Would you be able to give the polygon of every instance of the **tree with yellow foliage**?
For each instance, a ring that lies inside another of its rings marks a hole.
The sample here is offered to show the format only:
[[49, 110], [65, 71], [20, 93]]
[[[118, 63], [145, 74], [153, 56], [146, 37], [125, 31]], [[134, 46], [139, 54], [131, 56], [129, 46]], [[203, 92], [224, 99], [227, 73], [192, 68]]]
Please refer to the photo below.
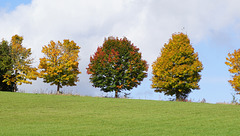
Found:
[[41, 70], [40, 75], [40, 77], [44, 79], [44, 82], [49, 83], [51, 83], [51, 85], [57, 85], [57, 94], [61, 93], [60, 92], [59, 89], [63, 86], [76, 86], [75, 82], [79, 81], [77, 76], [81, 73], [79, 70], [78, 65], [79, 57], [78, 55], [80, 47], [73, 41], [65, 40], [64, 39], [62, 44], [59, 40], [57, 44], [53, 41], [51, 41], [46, 47], [46, 45], [42, 48], [42, 52], [45, 56], [41, 58], [40, 59], [39, 69]]
[[202, 71], [203, 67], [201, 62], [199, 61], [197, 53], [194, 53], [194, 49], [190, 43], [190, 41], [187, 35], [182, 33], [176, 33], [178, 34], [173, 34], [171, 39], [170, 39], [168, 44], [164, 44], [164, 46], [161, 50], [161, 54], [153, 64], [152, 66], [153, 70], [152, 85], [151, 85], [155, 90], [155, 92], [164, 92], [166, 96], [167, 95], [174, 95], [176, 96], [176, 100], [184, 100], [188, 95], [191, 91], [193, 89], [199, 89], [198, 81], [199, 82], [202, 76], [198, 73]]
[[14, 90], [12, 91], [16, 92], [17, 90], [17, 85], [21, 85], [22, 83], [31, 84], [33, 83], [30, 81], [28, 81], [28, 79], [32, 80], [36, 80], [38, 75], [37, 70], [37, 68], [31, 66], [32, 62], [33, 64], [33, 60], [34, 59], [30, 58], [31, 53], [31, 49], [30, 48], [28, 49], [22, 46], [23, 37], [16, 35], [14, 35], [11, 40], [10, 47], [10, 58], [11, 63], [10, 64], [12, 65], [10, 69], [4, 74], [4, 78], [3, 82], [5, 82], [9, 85], [13, 85]]
[[[233, 74], [233, 79], [228, 81], [234, 89], [236, 91], [240, 91], [240, 49], [236, 50], [233, 50], [235, 51], [231, 54], [229, 53], [227, 58], [225, 59], [228, 60], [224, 63], [230, 67], [229, 70], [229, 72]], [[239, 95], [240, 93], [240, 92], [238, 93]]]

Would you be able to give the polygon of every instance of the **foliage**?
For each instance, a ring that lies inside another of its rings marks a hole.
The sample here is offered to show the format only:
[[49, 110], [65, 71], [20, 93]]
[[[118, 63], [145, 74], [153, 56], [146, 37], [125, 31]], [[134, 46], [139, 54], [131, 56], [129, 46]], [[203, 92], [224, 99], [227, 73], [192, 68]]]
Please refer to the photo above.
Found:
[[23, 83], [30, 84], [33, 82], [29, 81], [28, 80], [28, 79], [32, 80], [36, 80], [37, 76], [38, 76], [37, 69], [38, 68], [31, 67], [32, 62], [33, 64], [33, 59], [30, 58], [31, 53], [31, 49], [30, 48], [28, 49], [22, 46], [23, 37], [16, 35], [14, 35], [11, 40], [10, 49], [10, 53], [12, 65], [11, 69], [8, 70], [4, 76], [4, 78], [3, 82], [5, 82], [9, 85], [13, 84], [14, 88], [14, 92], [17, 91], [17, 85], [21, 85]]
[[102, 91], [107, 92], [115, 91], [115, 97], [118, 98], [118, 93], [122, 90], [130, 90], [134, 87], [137, 87], [144, 78], [147, 77], [147, 71], [148, 69], [147, 62], [141, 58], [141, 53], [139, 53], [139, 49], [135, 46], [126, 38], [121, 39], [110, 37], [104, 41], [103, 46], [99, 47], [98, 48], [94, 55], [90, 57], [90, 63], [87, 69], [87, 73], [91, 75], [90, 80], [93, 84], [94, 87], [99, 87]]
[[3, 82], [5, 73], [9, 70], [12, 69], [12, 62], [10, 54], [10, 47], [7, 41], [3, 40], [2, 41], [0, 44], [0, 91], [13, 91], [13, 84], [9, 85], [5, 82]]
[[170, 39], [168, 44], [164, 44], [164, 46], [161, 50], [161, 54], [153, 64], [152, 67], [153, 67], [152, 88], [154, 88], [156, 93], [157, 92], [163, 92], [167, 95], [174, 95], [176, 96], [176, 100], [180, 100], [185, 99], [192, 89], [199, 89], [198, 81], [199, 82], [202, 76], [198, 73], [203, 69], [202, 63], [199, 61], [197, 53], [194, 53], [194, 49], [190, 43], [190, 41], [187, 35], [182, 33], [177, 33], [179, 34], [173, 34], [171, 39]]
[[[225, 59], [228, 60], [224, 63], [230, 67], [229, 70], [229, 72], [233, 74], [233, 79], [228, 81], [234, 89], [236, 91], [240, 92], [240, 49], [236, 50], [233, 50], [235, 51], [231, 54], [229, 53], [227, 58]], [[238, 94], [240, 94], [239, 92]]]
[[44, 79], [44, 82], [49, 83], [51, 83], [51, 85], [57, 85], [57, 93], [60, 93], [58, 89], [63, 87], [61, 86], [76, 86], [75, 82], [79, 81], [77, 76], [81, 73], [78, 68], [79, 55], [78, 57], [78, 55], [80, 47], [76, 45], [75, 41], [63, 40], [63, 44], [59, 41], [56, 43], [52, 41], [46, 47], [46, 45], [42, 48], [42, 52], [45, 56], [42, 58], [40, 58], [39, 70], [41, 68], [40, 77]]
[[239, 135], [240, 131], [238, 124], [240, 123], [239, 113], [240, 115], [239, 105], [208, 104], [198, 103], [185, 103], [179, 102], [140, 100], [122, 99], [100, 98], [73, 96], [51, 95], [32, 94], [16, 93], [0, 92], [0, 115], [1, 119], [0, 128], [0, 135], [5, 136], [38, 136], [42, 135], [51, 136], [78, 136], [76, 135], [85, 136], [89, 135], [96, 136], [161, 136], [172, 135], [176, 136], [207, 135], [226, 135], [235, 136]]

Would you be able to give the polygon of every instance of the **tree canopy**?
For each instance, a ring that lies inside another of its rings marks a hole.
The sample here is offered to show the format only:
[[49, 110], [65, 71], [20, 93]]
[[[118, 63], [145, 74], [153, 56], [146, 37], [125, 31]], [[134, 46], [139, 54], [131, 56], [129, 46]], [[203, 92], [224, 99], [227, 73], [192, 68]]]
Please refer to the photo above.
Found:
[[0, 41], [0, 91], [13, 91], [13, 84], [8, 85], [6, 82], [3, 82], [4, 78], [4, 76], [7, 71], [12, 69], [12, 62], [10, 54], [10, 47], [7, 41], [3, 40], [2, 41], [1, 43]]
[[199, 60], [198, 58], [198, 54], [194, 52], [194, 49], [190, 43], [190, 40], [186, 34], [180, 33], [176, 33], [178, 34], [173, 34], [172, 37], [167, 44], [164, 44], [164, 46], [161, 50], [160, 58], [159, 56], [156, 61], [152, 64], [153, 72], [152, 83], [151, 87], [155, 89], [155, 92], [164, 92], [166, 96], [167, 95], [174, 95], [176, 96], [176, 100], [182, 100], [186, 98], [191, 91], [191, 90], [195, 89], [199, 89], [198, 81], [199, 82], [202, 76], [198, 73], [201, 72], [203, 68], [202, 64]]
[[17, 85], [21, 85], [22, 83], [31, 84], [32, 82], [28, 80], [36, 80], [38, 75], [37, 70], [37, 68], [31, 66], [33, 62], [33, 60], [31, 57], [31, 50], [30, 48], [28, 49], [22, 46], [23, 37], [17, 35], [13, 35], [11, 40], [10, 47], [10, 59], [9, 57], [11, 63], [8, 70], [7, 71], [4, 75], [4, 79], [3, 82], [5, 82], [9, 85], [12, 85], [13, 83], [14, 91], [14, 92], [17, 91]]
[[78, 74], [82, 73], [80, 72], [78, 67], [79, 63], [79, 57], [78, 55], [80, 47], [73, 41], [67, 39], [62, 41], [64, 42], [62, 44], [59, 40], [56, 44], [53, 40], [46, 46], [45, 44], [42, 49], [42, 53], [44, 53], [44, 57], [40, 59], [39, 69], [41, 70], [40, 75], [40, 77], [44, 79], [44, 82], [49, 83], [51, 83], [51, 85], [57, 85], [57, 93], [60, 93], [59, 89], [63, 86], [76, 86], [75, 82], [79, 81], [78, 78]]
[[108, 37], [104, 42], [102, 46], [98, 47], [96, 52], [90, 58], [90, 63], [87, 69], [87, 73], [91, 75], [90, 80], [94, 87], [101, 88], [101, 91], [108, 92], [115, 92], [115, 98], [117, 98], [119, 93], [123, 90], [130, 90], [134, 87], [137, 87], [143, 80], [147, 75], [148, 66], [146, 61], [142, 59], [142, 56], [137, 47], [133, 45], [134, 44], [125, 37], [121, 39], [112, 37]]
[[233, 50], [235, 51], [231, 54], [232, 53], [229, 53], [227, 58], [225, 59], [228, 60], [224, 63], [230, 67], [229, 70], [230, 73], [233, 74], [233, 79], [228, 81], [234, 89], [236, 92], [237, 90], [239, 95], [240, 93], [239, 94], [240, 90], [240, 49], [236, 50]]

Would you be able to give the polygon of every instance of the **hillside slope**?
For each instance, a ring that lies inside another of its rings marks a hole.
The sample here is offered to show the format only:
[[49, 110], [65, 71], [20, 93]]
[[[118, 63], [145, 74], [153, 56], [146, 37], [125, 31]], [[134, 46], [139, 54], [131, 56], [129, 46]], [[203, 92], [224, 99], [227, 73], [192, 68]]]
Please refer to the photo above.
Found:
[[175, 102], [156, 101], [144, 100], [117, 99], [107, 98], [100, 98], [73, 96], [53, 95], [31, 94], [18, 93], [0, 92], [0, 135], [52, 135], [63, 135], [122, 135], [194, 135], [239, 135], [240, 131], [239, 127], [240, 121], [240, 105], [234, 105], [208, 104], [197, 103]]

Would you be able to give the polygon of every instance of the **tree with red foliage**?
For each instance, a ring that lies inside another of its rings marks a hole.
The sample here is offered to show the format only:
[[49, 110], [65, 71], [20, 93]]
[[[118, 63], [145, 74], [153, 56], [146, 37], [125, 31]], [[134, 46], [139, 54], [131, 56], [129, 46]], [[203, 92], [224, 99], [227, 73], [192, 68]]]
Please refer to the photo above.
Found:
[[147, 75], [148, 66], [146, 61], [142, 59], [141, 53], [139, 53], [139, 49], [135, 46], [125, 37], [121, 39], [116, 38], [112, 37], [107, 37], [109, 38], [104, 40], [103, 46], [99, 47], [98, 48], [94, 55], [90, 57], [90, 63], [87, 69], [87, 73], [91, 75], [90, 80], [94, 87], [98, 87], [102, 89], [100, 91], [109, 92], [115, 91], [115, 98], [118, 98], [118, 94], [123, 90], [130, 90], [139, 85]]

